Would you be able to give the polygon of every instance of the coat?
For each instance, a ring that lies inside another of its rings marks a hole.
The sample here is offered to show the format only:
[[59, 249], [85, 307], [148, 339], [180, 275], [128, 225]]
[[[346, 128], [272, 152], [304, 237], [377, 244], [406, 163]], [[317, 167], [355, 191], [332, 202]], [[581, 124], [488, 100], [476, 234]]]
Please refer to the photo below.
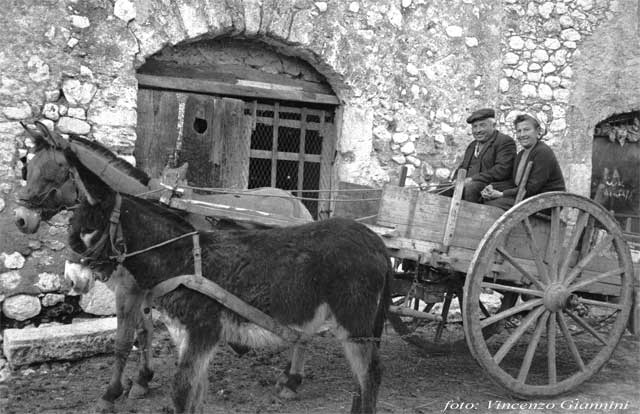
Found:
[[[496, 130], [492, 136], [486, 143], [479, 154], [480, 164], [480, 172], [470, 177], [475, 181], [486, 183], [508, 180], [513, 168], [516, 151], [516, 146], [514, 141], [511, 137]], [[461, 165], [458, 167], [468, 170], [478, 141], [473, 141], [466, 149]]]
[[[538, 141], [531, 150], [526, 163], [533, 162], [532, 168], [527, 181], [525, 197], [527, 198], [542, 193], [552, 191], [566, 191], [563, 175], [559, 164], [552, 149], [545, 142]], [[504, 197], [515, 197], [517, 193], [518, 188], [514, 180], [518, 165], [525, 151], [520, 151], [517, 155], [513, 168], [511, 179], [491, 184], [497, 190], [502, 191]]]

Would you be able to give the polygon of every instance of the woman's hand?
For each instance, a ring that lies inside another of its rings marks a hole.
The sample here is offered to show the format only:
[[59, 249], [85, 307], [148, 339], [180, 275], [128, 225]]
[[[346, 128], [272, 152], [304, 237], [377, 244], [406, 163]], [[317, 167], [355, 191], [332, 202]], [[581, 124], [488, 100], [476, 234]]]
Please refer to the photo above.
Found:
[[490, 200], [496, 199], [502, 197], [503, 197], [503, 192], [496, 190], [491, 186], [493, 185], [488, 185], [481, 191], [481, 195], [483, 199]]

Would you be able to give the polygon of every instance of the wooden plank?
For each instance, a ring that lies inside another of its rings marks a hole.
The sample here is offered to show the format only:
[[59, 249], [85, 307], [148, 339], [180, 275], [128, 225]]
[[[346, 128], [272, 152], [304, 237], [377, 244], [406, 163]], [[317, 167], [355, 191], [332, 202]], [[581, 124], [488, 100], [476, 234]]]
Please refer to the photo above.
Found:
[[184, 77], [196, 79], [213, 80], [233, 84], [247, 82], [265, 83], [279, 86], [281, 88], [293, 89], [325, 94], [333, 94], [331, 87], [327, 83], [313, 82], [298, 79], [294, 79], [283, 75], [269, 73], [256, 69], [251, 68], [245, 65], [208, 63], [207, 65], [191, 65], [187, 66], [176, 63], [150, 60], [141, 67], [138, 72], [146, 75]]
[[220, 183], [223, 188], [245, 189], [248, 187], [249, 165], [249, 156], [251, 140], [251, 125], [252, 121], [251, 116], [244, 116], [244, 102], [237, 99], [223, 98], [224, 107], [223, 128], [223, 138], [221, 162], [220, 175]]
[[219, 173], [219, 166], [213, 162], [217, 158], [211, 154], [218, 147], [215, 140], [220, 138], [219, 122], [220, 118], [214, 118], [216, 101], [214, 97], [200, 96], [188, 96], [185, 105], [182, 143], [178, 159], [178, 165], [189, 162], [189, 167], [187, 171], [187, 181], [191, 186], [206, 187], [213, 187], [217, 184]]
[[[271, 151], [250, 149], [250, 158], [273, 159], [274, 153]], [[274, 155], [277, 160], [281, 160], [298, 161], [300, 157], [299, 153], [282, 152], [278, 152]], [[321, 163], [321, 155], [315, 154], [302, 154], [303, 161], [310, 162]]]
[[272, 142], [271, 165], [271, 187], [276, 187], [277, 173], [278, 148], [279, 126], [279, 104], [277, 101], [274, 106], [273, 126], [272, 131]]
[[[396, 228], [400, 236], [420, 240], [441, 243], [444, 237], [445, 227], [444, 217], [447, 217], [450, 208], [451, 198], [425, 192], [415, 188], [405, 188], [389, 185], [384, 188], [377, 221], [378, 225]], [[459, 221], [464, 224], [457, 227], [450, 246], [475, 249], [490, 226], [502, 215], [503, 211], [494, 207], [461, 201], [459, 212]]]
[[[277, 126], [282, 126], [291, 128], [300, 129], [302, 124], [300, 120], [284, 119], [280, 118]], [[267, 125], [273, 125], [274, 123], [273, 118], [269, 117], [260, 116], [256, 116], [256, 122]], [[320, 123], [309, 122], [306, 127], [306, 129], [313, 130], [320, 130], [322, 126]], [[278, 111], [281, 113], [284, 111]]]
[[210, 152], [209, 157], [213, 168], [212, 175], [213, 187], [223, 187], [221, 179], [221, 170], [223, 153], [224, 137], [224, 132], [223, 127], [225, 116], [225, 105], [223, 100], [219, 98], [214, 98], [213, 118], [213, 122], [211, 134], [212, 142], [211, 152]]
[[[440, 249], [440, 242], [419, 240], [398, 236], [394, 229], [377, 225], [368, 225], [368, 227], [382, 238], [390, 255], [395, 258], [412, 260], [424, 264], [430, 264], [431, 252]], [[451, 260], [450, 267], [455, 271], [467, 273], [475, 249], [452, 246], [449, 251], [448, 256]], [[620, 278], [613, 277], [608, 280], [592, 284], [582, 291], [596, 294], [616, 296], [619, 294]], [[492, 270], [498, 272], [495, 279], [504, 282], [512, 282], [516, 284], [522, 284], [523, 278], [519, 272], [506, 263], [501, 265], [495, 264]], [[537, 274], [537, 269], [534, 259], [516, 258], [518, 264], [531, 274]], [[582, 273], [583, 278], [593, 277], [603, 272], [589, 270]]]
[[[330, 115], [326, 111], [331, 109], [329, 107], [327, 110], [321, 109], [304, 108], [308, 115], [318, 116], [320, 119], [320, 124], [326, 115]], [[301, 114], [303, 108], [284, 105], [281, 104], [279, 108], [279, 113], [284, 113]], [[265, 104], [258, 103], [256, 107], [257, 111], [274, 111], [273, 105]], [[312, 123], [316, 123], [313, 120]]]
[[[338, 186], [339, 192], [336, 192], [335, 199], [337, 200], [335, 210], [332, 216], [342, 217], [354, 219], [360, 219], [364, 217], [369, 217], [377, 215], [380, 201], [360, 201], [365, 199], [369, 200], [381, 197], [382, 190], [363, 185], [345, 182], [339, 182]], [[371, 224], [375, 223], [375, 217], [365, 220], [360, 222]], [[350, 192], [344, 190], [365, 190], [368, 189], [371, 191], [364, 191]]]
[[314, 103], [332, 105], [339, 105], [339, 101], [336, 96], [327, 94], [311, 92], [303, 90], [286, 90], [271, 88], [269, 84], [257, 85], [241, 85], [218, 81], [177, 77], [147, 75], [139, 73], [136, 76], [140, 86], [177, 90], [182, 91], [234, 96], [246, 98], [263, 98]]
[[136, 129], [137, 137], [135, 145], [136, 166], [144, 171], [152, 177], [159, 177], [173, 155], [176, 147], [178, 119], [178, 104], [175, 92], [155, 90], [140, 88], [138, 92], [138, 120]]
[[528, 178], [533, 165], [533, 161], [529, 161], [526, 166], [523, 176], [521, 177], [521, 181], [519, 186], [518, 187], [517, 196], [516, 194], [515, 202], [516, 204], [523, 200], [526, 194], [526, 183], [528, 182]]
[[446, 222], [443, 240], [442, 241], [442, 250], [446, 253], [451, 245], [458, 221], [459, 211], [463, 193], [466, 174], [466, 170], [460, 169], [458, 172], [453, 196], [451, 200]]
[[[328, 218], [331, 214], [331, 202], [327, 201], [332, 197], [330, 192], [334, 187], [333, 181], [335, 152], [335, 132], [336, 128], [334, 124], [325, 121], [325, 117], [324, 110], [320, 118], [321, 122], [321, 128], [318, 134], [322, 140], [321, 144], [320, 167], [319, 196], [317, 216], [319, 219]], [[377, 215], [377, 206], [375, 212]]]
[[297, 188], [298, 186], [298, 197], [304, 196], [302, 192], [304, 184], [304, 169], [306, 146], [306, 113], [305, 108], [302, 108], [301, 125], [300, 127], [299, 138], [298, 169]]

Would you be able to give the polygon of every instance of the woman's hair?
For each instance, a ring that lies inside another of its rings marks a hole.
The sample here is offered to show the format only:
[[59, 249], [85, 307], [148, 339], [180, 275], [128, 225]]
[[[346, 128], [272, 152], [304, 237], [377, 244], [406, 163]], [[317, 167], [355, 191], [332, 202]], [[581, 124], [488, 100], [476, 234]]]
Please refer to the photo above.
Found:
[[516, 128], [519, 123], [527, 121], [530, 121], [534, 127], [540, 131], [540, 137], [541, 137], [547, 133], [546, 129], [542, 127], [538, 119], [533, 116], [529, 114], [521, 114], [517, 115], [513, 122], [514, 128]]

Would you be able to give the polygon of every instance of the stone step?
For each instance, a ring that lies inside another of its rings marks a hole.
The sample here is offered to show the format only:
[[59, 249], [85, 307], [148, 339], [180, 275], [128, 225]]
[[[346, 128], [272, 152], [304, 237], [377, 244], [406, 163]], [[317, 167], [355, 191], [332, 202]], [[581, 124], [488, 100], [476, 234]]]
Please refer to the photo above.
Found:
[[12, 329], [4, 330], [3, 350], [5, 356], [13, 368], [24, 365], [56, 360], [74, 360], [99, 354], [113, 352], [113, 347], [117, 322], [115, 316], [77, 323], [36, 328]]

